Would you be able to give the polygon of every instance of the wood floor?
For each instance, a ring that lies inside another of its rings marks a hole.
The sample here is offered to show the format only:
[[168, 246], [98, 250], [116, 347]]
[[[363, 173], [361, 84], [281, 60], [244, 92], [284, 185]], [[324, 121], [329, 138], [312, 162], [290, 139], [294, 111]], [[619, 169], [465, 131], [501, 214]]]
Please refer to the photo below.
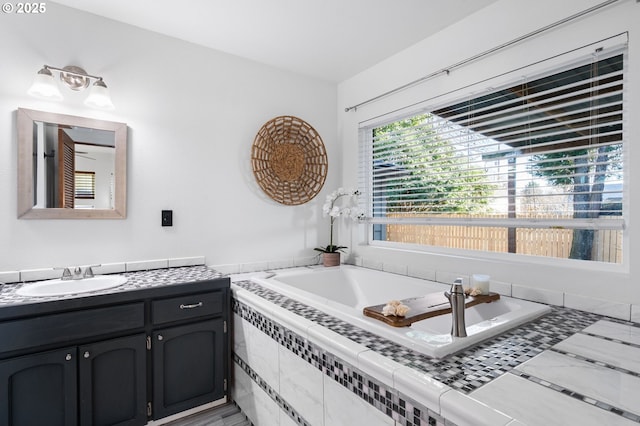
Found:
[[252, 426], [252, 424], [234, 403], [213, 408], [209, 410], [203, 411], [167, 424], [165, 426]]

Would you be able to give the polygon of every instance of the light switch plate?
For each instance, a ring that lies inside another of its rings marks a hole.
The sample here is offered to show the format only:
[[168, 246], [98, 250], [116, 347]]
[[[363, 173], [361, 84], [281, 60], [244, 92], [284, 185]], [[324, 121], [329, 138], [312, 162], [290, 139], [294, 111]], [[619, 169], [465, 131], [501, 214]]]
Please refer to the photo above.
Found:
[[162, 210], [161, 219], [161, 223], [163, 227], [166, 226], [172, 226], [173, 216], [173, 211], [171, 210]]

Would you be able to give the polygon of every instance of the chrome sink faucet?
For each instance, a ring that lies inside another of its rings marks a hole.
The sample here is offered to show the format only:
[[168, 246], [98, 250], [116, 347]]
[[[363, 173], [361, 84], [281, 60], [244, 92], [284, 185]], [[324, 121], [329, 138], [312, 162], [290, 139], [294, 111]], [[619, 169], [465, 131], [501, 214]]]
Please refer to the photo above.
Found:
[[81, 267], [78, 266], [74, 268], [73, 273], [72, 279], [75, 280], [79, 280], [83, 278], [82, 275], [82, 271]]
[[450, 302], [452, 313], [452, 322], [451, 335], [455, 337], [467, 337], [465, 321], [465, 295], [461, 278], [457, 278], [452, 285], [450, 292], [445, 291], [444, 294]]
[[90, 278], [94, 277], [94, 273], [92, 268], [102, 266], [100, 265], [91, 265], [84, 268], [84, 273], [80, 266], [76, 266], [72, 271], [70, 267], [60, 268], [54, 268], [57, 269], [63, 269], [61, 280], [81, 280], [86, 278]]

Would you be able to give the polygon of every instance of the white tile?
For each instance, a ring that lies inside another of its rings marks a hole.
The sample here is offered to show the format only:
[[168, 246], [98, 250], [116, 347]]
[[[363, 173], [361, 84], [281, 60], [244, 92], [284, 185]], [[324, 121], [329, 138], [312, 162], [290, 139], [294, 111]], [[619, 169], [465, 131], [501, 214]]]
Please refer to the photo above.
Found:
[[290, 417], [289, 417], [288, 413], [282, 410], [280, 410], [280, 426], [299, 426], [299, 424], [295, 420]]
[[619, 416], [576, 399], [509, 373], [506, 373], [488, 384], [471, 393], [471, 397], [525, 424], [532, 425], [559, 426], [577, 425], [584, 426], [611, 426], [638, 425], [636, 423]]
[[635, 372], [640, 373], [640, 349], [626, 345], [594, 337], [581, 334], [575, 334], [554, 346], [554, 347], [567, 352], [583, 356], [587, 358], [600, 361]]
[[394, 426], [394, 420], [375, 408], [329, 377], [323, 375], [324, 383], [324, 426], [351, 426], [355, 425], [378, 426]]
[[220, 264], [216, 265], [207, 265], [211, 268], [223, 274], [236, 274], [240, 273], [240, 265], [238, 264]]
[[363, 266], [363, 258], [360, 256], [352, 256], [352, 264], [356, 266]]
[[456, 279], [461, 278], [463, 281], [463, 285], [466, 289], [470, 284], [470, 279], [469, 275], [446, 271], [436, 271], [436, 281], [441, 283], [450, 284], [454, 283]]
[[377, 270], [383, 270], [383, 262], [365, 258], [363, 258], [362, 262], [362, 266], [366, 268]]
[[158, 259], [156, 260], [150, 260], [140, 261], [126, 262], [126, 268], [128, 272], [135, 271], [139, 271], [168, 268], [168, 259]]
[[393, 376], [395, 371], [402, 366], [402, 365], [388, 357], [386, 357], [378, 353], [371, 350], [366, 350], [358, 354], [358, 362], [357, 367], [366, 374], [367, 374], [387, 384], [393, 384]]
[[509, 283], [503, 282], [501, 281], [491, 280], [490, 287], [490, 291], [493, 292], [506, 296], [511, 297], [512, 295], [512, 285]]
[[409, 266], [405, 265], [390, 263], [383, 263], [383, 271], [402, 275], [407, 275], [408, 271], [408, 267]]
[[627, 303], [618, 303], [569, 293], [565, 293], [564, 302], [564, 306], [575, 309], [621, 319], [626, 320], [630, 320], [631, 314], [631, 305]]
[[6, 271], [4, 272], [0, 272], [0, 283], [15, 283], [20, 281], [20, 272], [18, 271]]
[[244, 263], [240, 265], [240, 271], [241, 273], [248, 272], [261, 271], [268, 270], [269, 266], [268, 262], [264, 262]]
[[231, 288], [234, 296], [237, 300], [247, 305], [257, 311], [268, 317], [271, 317], [273, 309], [275, 305], [263, 298], [257, 295], [234, 284], [231, 284]]
[[564, 302], [564, 293], [560, 292], [543, 289], [520, 286], [514, 284], [512, 287], [512, 297], [532, 301], [558, 306], [563, 306]]
[[408, 268], [408, 274], [409, 276], [423, 279], [433, 281], [435, 281], [436, 275], [436, 270], [419, 267], [411, 266], [411, 264]]
[[46, 268], [42, 269], [24, 270], [20, 271], [20, 281], [26, 282], [29, 281], [35, 281], [53, 279], [62, 277], [62, 269]]
[[113, 274], [122, 273], [126, 272], [126, 263], [110, 263], [108, 264], [102, 264], [99, 266], [92, 268], [95, 275], [96, 274]]
[[271, 319], [288, 329], [304, 338], [308, 338], [308, 330], [310, 327], [317, 326], [317, 324], [309, 320], [283, 308], [274, 304], [271, 310]]
[[640, 345], [640, 328], [625, 324], [616, 323], [611, 321], [601, 320], [584, 329], [585, 332], [619, 340]]
[[288, 403], [304, 418], [312, 425], [322, 426], [324, 417], [323, 408], [323, 380], [321, 371], [315, 368], [305, 361], [284, 347], [279, 346], [280, 390], [280, 394], [284, 399]]
[[631, 321], [635, 322], [636, 323], [640, 323], [640, 305], [635, 305], [634, 303], [631, 308]]
[[476, 400], [455, 390], [451, 389], [443, 394], [440, 401], [441, 405], [441, 415], [448, 420], [458, 425], [491, 426], [507, 426], [513, 419]]
[[315, 265], [319, 263], [321, 258], [317, 255], [313, 255], [315, 256], [298, 257], [294, 257], [293, 261], [294, 265], [292, 265], [298, 267], [302, 266]]
[[280, 409], [274, 400], [269, 397], [260, 386], [256, 383], [240, 368], [234, 362], [234, 385], [231, 390], [233, 399], [243, 412], [251, 421], [256, 426], [279, 426], [280, 422]]
[[279, 379], [278, 358], [279, 354], [277, 342], [254, 326], [236, 316], [234, 319], [234, 336], [243, 339], [244, 345], [244, 352], [242, 347], [238, 347], [239, 352], [236, 352], [255, 372], [277, 391], [279, 390]]
[[291, 259], [287, 259], [270, 261], [266, 264], [268, 264], [268, 269], [281, 269], [294, 267], [294, 261], [292, 257]]
[[168, 267], [175, 267], [192, 266], [201, 265], [205, 264], [205, 256], [199, 256], [197, 257], [190, 257], [174, 258], [168, 259]]
[[423, 372], [404, 366], [394, 370], [394, 388], [413, 399], [422, 403], [434, 411], [440, 413], [440, 398], [443, 393], [451, 389], [450, 387], [440, 382]]
[[640, 408], [638, 404], [640, 392], [640, 378], [608, 368], [550, 351], [546, 351], [519, 366], [516, 369], [549, 382], [577, 392], [589, 398], [604, 402], [618, 408], [640, 415]]
[[309, 340], [332, 353], [351, 365], [356, 366], [358, 361], [358, 354], [368, 350], [365, 346], [359, 344], [324, 327], [320, 325], [314, 325], [308, 329]]

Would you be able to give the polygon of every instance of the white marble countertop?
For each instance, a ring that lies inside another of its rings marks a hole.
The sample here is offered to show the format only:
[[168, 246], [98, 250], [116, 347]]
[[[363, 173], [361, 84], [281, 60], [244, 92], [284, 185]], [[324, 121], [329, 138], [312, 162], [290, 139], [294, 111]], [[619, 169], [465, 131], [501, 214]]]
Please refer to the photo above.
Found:
[[493, 381], [469, 394], [469, 396], [526, 424], [563, 425], [630, 425], [640, 423], [640, 326], [633, 324], [624, 324], [603, 319], [573, 335]]

